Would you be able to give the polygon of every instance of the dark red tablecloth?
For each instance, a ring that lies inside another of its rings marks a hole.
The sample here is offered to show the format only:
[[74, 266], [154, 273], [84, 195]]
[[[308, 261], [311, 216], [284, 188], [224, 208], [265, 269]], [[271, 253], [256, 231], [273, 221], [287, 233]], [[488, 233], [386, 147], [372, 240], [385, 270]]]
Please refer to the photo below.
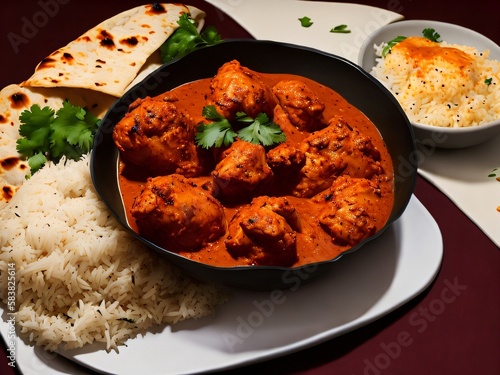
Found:
[[[260, 373], [317, 375], [324, 374], [354, 375], [405, 374], [465, 374], [500, 375], [500, 251], [449, 199], [420, 176], [414, 193], [436, 220], [441, 230], [444, 244], [444, 260], [437, 278], [427, 290], [394, 312], [360, 329], [305, 350], [227, 373], [250, 374]], [[30, 76], [37, 63], [49, 53], [64, 45], [101, 21], [119, 12], [144, 3], [139, 0], [104, 1], [88, 0], [30, 0], [30, 1], [3, 1], [0, 25], [0, 48], [1, 54], [0, 87], [20, 82]], [[378, 0], [359, 2], [402, 13], [406, 19], [427, 19], [449, 22], [472, 28], [500, 44], [500, 19], [496, 0], [439, 2], [432, 0]], [[207, 11], [207, 24], [214, 24], [224, 38], [249, 37], [248, 33], [240, 27], [228, 16], [201, 0], [188, 2]], [[4, 345], [0, 354], [0, 373], [7, 375], [15, 373], [8, 365]], [[38, 14], [38, 25], [28, 33], [25, 24]], [[12, 33], [24, 36], [24, 40], [14, 48], [11, 38]], [[453, 287], [455, 298], [445, 297], [444, 291]], [[46, 17], [41, 17], [38, 12], [45, 12]], [[194, 361], [197, 353], [192, 353]]]

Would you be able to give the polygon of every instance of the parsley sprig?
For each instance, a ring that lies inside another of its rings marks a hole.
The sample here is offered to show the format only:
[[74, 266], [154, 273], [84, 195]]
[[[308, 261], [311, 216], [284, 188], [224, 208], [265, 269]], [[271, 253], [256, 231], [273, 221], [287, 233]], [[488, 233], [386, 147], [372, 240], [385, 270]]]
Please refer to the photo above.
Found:
[[[385, 58], [390, 52], [392, 48], [395, 45], [400, 42], [406, 39], [408, 37], [404, 36], [397, 36], [397, 37], [393, 39], [386, 43], [382, 51], [381, 55]], [[422, 34], [425, 38], [438, 43], [442, 42], [442, 41], [438, 39], [442, 36], [438, 33], [437, 33], [435, 29], [431, 28], [427, 28], [422, 31]]]
[[244, 141], [265, 146], [281, 143], [285, 141], [286, 137], [279, 126], [270, 120], [268, 116], [264, 113], [259, 113], [254, 119], [243, 112], [237, 112], [234, 122], [247, 125], [236, 131], [234, 130], [231, 123], [225, 118], [217, 112], [215, 106], [212, 105], [203, 107], [202, 114], [206, 119], [214, 121], [208, 124], [198, 124], [195, 139], [198, 146], [208, 149], [212, 147], [229, 146], [237, 137]]
[[77, 160], [91, 150], [95, 133], [98, 127], [99, 121], [95, 116], [81, 107], [73, 105], [66, 100], [57, 112], [48, 106], [42, 108], [38, 105], [32, 105], [29, 110], [24, 110], [20, 116], [20, 124], [19, 132], [22, 137], [17, 140], [17, 151], [28, 159], [31, 175], [37, 171], [49, 160], [57, 162], [64, 156], [69, 159]]

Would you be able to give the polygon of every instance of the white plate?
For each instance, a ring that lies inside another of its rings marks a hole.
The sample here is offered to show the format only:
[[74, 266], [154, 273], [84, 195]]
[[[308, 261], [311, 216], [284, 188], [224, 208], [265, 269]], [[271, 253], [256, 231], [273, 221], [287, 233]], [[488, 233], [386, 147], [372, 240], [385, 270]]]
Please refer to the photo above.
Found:
[[[236, 290], [234, 299], [219, 309], [215, 317], [181, 323], [127, 342], [127, 347], [120, 347], [120, 353], [104, 351], [93, 345], [84, 349], [60, 352], [65, 357], [100, 372], [123, 375], [132, 374], [189, 374], [233, 368], [283, 355], [309, 347], [343, 334], [367, 324], [387, 314], [422, 292], [434, 279], [440, 267], [443, 253], [442, 238], [436, 222], [416, 197], [412, 196], [408, 207], [400, 219], [377, 239], [368, 243], [360, 250], [342, 257], [329, 275], [308, 284], [301, 285], [299, 279], [292, 289], [285, 292], [253, 292]], [[25, 375], [40, 373], [55, 375], [66, 373], [78, 373], [73, 364], [17, 340], [18, 364]], [[2, 313], [1, 333], [6, 339], [9, 326]]]
[[[229, 15], [252, 35], [255, 39], [285, 42], [314, 48], [343, 57], [357, 64], [359, 50], [367, 36], [383, 26], [402, 19], [402, 15], [381, 8], [351, 3], [343, 3], [295, 0], [205, 0], [209, 3], [217, 7]], [[344, 23], [352, 33], [330, 33], [331, 29]], [[299, 19], [306, 16], [314, 23], [309, 28], [302, 27]]]

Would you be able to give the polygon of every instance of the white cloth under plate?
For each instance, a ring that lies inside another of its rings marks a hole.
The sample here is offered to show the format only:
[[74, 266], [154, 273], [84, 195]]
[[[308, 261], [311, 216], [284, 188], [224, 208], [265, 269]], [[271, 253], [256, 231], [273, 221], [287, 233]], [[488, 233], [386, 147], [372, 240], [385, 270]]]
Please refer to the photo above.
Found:
[[[357, 62], [360, 47], [367, 36], [381, 27], [395, 21], [403, 19], [402, 15], [380, 8], [358, 4], [292, 0], [205, 0], [228, 14], [256, 39], [284, 42], [311, 47], [343, 57], [353, 62]], [[329, 31], [338, 25], [346, 25], [350, 33], [333, 33]], [[303, 17], [309, 17], [312, 23], [311, 27], [303, 27], [299, 19]]]

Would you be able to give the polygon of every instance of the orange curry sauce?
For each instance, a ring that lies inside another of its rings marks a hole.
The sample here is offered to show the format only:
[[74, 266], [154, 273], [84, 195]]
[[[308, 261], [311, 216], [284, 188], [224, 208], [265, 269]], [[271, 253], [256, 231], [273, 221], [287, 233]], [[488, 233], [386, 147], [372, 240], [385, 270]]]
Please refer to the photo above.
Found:
[[[267, 74], [259, 73], [266, 83], [272, 87], [281, 80], [290, 79], [298, 80], [306, 83], [311, 90], [325, 103], [324, 118], [329, 119], [335, 114], [341, 114], [348, 123], [359, 130], [361, 134], [369, 136], [381, 155], [380, 163], [388, 177], [387, 182], [381, 182], [380, 188], [382, 193], [377, 220], [377, 228], [382, 228], [391, 213], [394, 199], [393, 184], [393, 171], [392, 160], [376, 127], [362, 112], [350, 104], [339, 94], [327, 87], [304, 77], [287, 74]], [[314, 262], [328, 260], [336, 257], [350, 247], [337, 245], [332, 242], [331, 236], [322, 229], [317, 219], [319, 212], [318, 204], [312, 204], [308, 198], [286, 197], [307, 224], [315, 228], [313, 236], [307, 236], [297, 233], [297, 248], [298, 260], [293, 267]], [[179, 109], [184, 110], [198, 123], [205, 120], [202, 115], [202, 108], [207, 104], [206, 99], [210, 94], [210, 77], [180, 86], [172, 90], [179, 99], [175, 104]], [[224, 243], [225, 235], [197, 251], [188, 251], [180, 252], [181, 255], [203, 263], [217, 266], [228, 267], [243, 265], [226, 251]], [[129, 224], [134, 231], [139, 232], [135, 221], [130, 212], [135, 197], [139, 195], [145, 183], [145, 180], [135, 179], [128, 172], [126, 177], [121, 173], [125, 167], [124, 163], [120, 160], [119, 173], [119, 183], [124, 204], [127, 214]], [[311, 133], [298, 131], [287, 133], [287, 142], [300, 142]], [[225, 205], [225, 213], [228, 224], [239, 206], [229, 207]], [[284, 186], [288, 181], [280, 181]], [[127, 171], [134, 167], [127, 166]]]

